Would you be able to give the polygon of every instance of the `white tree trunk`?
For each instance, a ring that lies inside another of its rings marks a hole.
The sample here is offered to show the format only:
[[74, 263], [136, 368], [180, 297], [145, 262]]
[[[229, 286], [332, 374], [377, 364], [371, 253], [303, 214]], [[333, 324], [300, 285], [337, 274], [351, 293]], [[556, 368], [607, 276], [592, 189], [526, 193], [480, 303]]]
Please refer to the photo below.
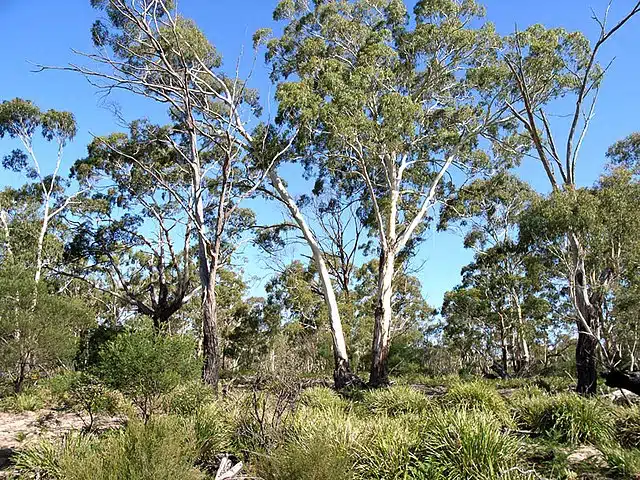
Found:
[[317, 269], [325, 301], [329, 314], [330, 325], [333, 341], [333, 347], [335, 364], [334, 377], [337, 388], [342, 387], [344, 382], [348, 383], [352, 381], [347, 351], [337, 300], [323, 253], [318, 242], [293, 198], [289, 193], [281, 179], [273, 169], [269, 174], [269, 178], [280, 199], [286, 206], [291, 216], [302, 233], [312, 252], [315, 265]]

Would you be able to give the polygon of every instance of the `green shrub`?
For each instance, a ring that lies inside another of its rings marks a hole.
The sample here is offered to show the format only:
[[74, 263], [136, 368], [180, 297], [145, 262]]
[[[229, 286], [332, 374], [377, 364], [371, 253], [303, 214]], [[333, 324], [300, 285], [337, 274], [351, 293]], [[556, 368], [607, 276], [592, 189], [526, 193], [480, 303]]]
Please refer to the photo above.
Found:
[[530, 430], [536, 434], [557, 441], [570, 444], [591, 443], [599, 445], [607, 445], [613, 440], [614, 428], [612, 410], [596, 399], [590, 399], [567, 393], [555, 396], [539, 396], [519, 401], [516, 406], [516, 421], [523, 427]]
[[430, 408], [431, 403], [425, 395], [413, 388], [408, 386], [393, 386], [393, 387], [368, 391], [364, 396], [363, 401], [366, 407], [372, 412], [377, 414], [384, 413], [392, 416], [413, 413], [415, 414], [424, 412]]
[[300, 404], [311, 408], [322, 409], [327, 409], [329, 410], [334, 409], [339, 410], [343, 409], [347, 406], [347, 402], [334, 390], [326, 387], [313, 387], [303, 391], [300, 397]]
[[113, 480], [117, 479], [138, 480], [199, 480], [205, 478], [204, 474], [194, 467], [198, 455], [197, 443], [190, 424], [179, 418], [173, 417], [160, 417], [151, 419], [146, 425], [140, 422], [131, 422], [124, 430], [110, 433], [103, 437], [72, 435], [66, 437], [60, 442], [45, 441], [28, 448], [16, 457], [16, 471], [27, 478], [33, 477], [60, 480]]
[[145, 421], [157, 410], [161, 396], [170, 393], [180, 384], [198, 378], [201, 368], [201, 363], [195, 356], [196, 347], [194, 339], [183, 336], [171, 336], [157, 335], [150, 331], [121, 333], [101, 350], [98, 368], [99, 376], [107, 385], [120, 391], [138, 407]]
[[215, 396], [214, 392], [210, 386], [205, 384], [199, 379], [178, 386], [164, 398], [165, 409], [169, 413], [186, 416], [194, 415], [199, 409], [215, 400]]
[[443, 399], [444, 404], [453, 408], [460, 409], [474, 409], [483, 411], [492, 414], [504, 424], [509, 424], [511, 421], [510, 413], [505, 401], [492, 385], [481, 381], [476, 381], [467, 383], [458, 383], [454, 385], [448, 390]]
[[96, 377], [86, 372], [69, 372], [64, 375], [58, 376], [49, 383], [52, 393], [65, 407], [73, 409], [77, 412], [87, 430], [92, 431], [96, 415], [102, 413], [115, 414], [119, 406], [119, 402], [116, 393], [111, 391]]
[[521, 446], [516, 438], [502, 432], [502, 426], [496, 418], [486, 412], [475, 410], [460, 409], [435, 411], [425, 425], [416, 458], [415, 472], [420, 472], [422, 478], [438, 480], [462, 480], [473, 479], [482, 480], [526, 478], [516, 469]]

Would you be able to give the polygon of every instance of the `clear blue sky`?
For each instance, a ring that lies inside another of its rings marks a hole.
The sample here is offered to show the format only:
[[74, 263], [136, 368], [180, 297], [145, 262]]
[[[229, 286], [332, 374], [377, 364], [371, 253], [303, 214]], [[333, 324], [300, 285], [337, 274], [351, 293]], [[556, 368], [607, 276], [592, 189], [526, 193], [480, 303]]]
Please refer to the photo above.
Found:
[[[52, 108], [73, 111], [80, 127], [75, 143], [66, 152], [66, 166], [84, 155], [86, 145], [93, 135], [107, 134], [118, 128], [112, 114], [105, 106], [105, 102], [82, 77], [63, 72], [32, 73], [30, 62], [52, 65], [63, 65], [78, 59], [70, 50], [91, 51], [89, 28], [96, 17], [87, 0], [0, 0], [0, 44], [2, 48], [2, 69], [0, 75], [0, 100], [20, 97], [32, 100], [45, 109]], [[616, 58], [601, 93], [596, 117], [584, 146], [579, 168], [578, 180], [582, 184], [591, 184], [602, 170], [604, 152], [611, 143], [634, 131], [640, 131], [640, 17], [616, 36], [602, 52], [601, 62]], [[277, 0], [178, 0], [181, 13], [194, 19], [225, 57], [227, 68], [233, 68], [243, 46], [250, 51], [252, 33], [261, 26], [275, 27], [270, 17]], [[598, 29], [591, 18], [591, 8], [600, 13], [606, 6], [607, 0], [486, 0], [488, 19], [496, 24], [501, 34], [513, 31], [515, 24], [521, 29], [535, 23], [581, 30], [595, 37]], [[461, 239], [454, 235], [434, 233], [422, 248], [417, 262], [425, 262], [419, 274], [427, 299], [438, 308], [444, 292], [460, 281], [460, 268], [470, 260], [471, 254], [462, 248]], [[152, 104], [130, 96], [111, 99], [118, 102], [126, 119], [131, 120], [145, 116], [153, 118], [161, 114], [162, 110]], [[543, 191], [548, 189], [538, 164], [530, 163], [520, 169], [521, 176]], [[260, 89], [265, 100], [273, 91], [260, 62], [252, 79], [252, 86]], [[620, 14], [631, 7], [632, 0], [614, 0], [611, 19], [619, 18]], [[258, 261], [252, 257], [246, 269], [248, 274], [262, 276]], [[0, 170], [0, 186], [19, 183], [18, 179]], [[263, 217], [273, 215], [274, 205], [257, 206], [258, 214]], [[14, 147], [9, 143], [0, 141], [0, 155]], [[259, 295], [261, 288], [257, 283], [254, 293]], [[245, 68], [251, 62], [245, 58]]]

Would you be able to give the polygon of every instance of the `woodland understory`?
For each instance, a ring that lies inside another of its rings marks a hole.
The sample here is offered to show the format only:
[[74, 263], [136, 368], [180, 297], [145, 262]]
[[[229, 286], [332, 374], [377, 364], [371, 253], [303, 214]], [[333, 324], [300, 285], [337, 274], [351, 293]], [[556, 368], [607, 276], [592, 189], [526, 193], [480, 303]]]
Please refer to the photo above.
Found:
[[[0, 181], [0, 420], [11, 426], [0, 431], [0, 476], [40, 479], [469, 479], [640, 478], [640, 135], [622, 124], [618, 142], [587, 157], [603, 166], [594, 184], [580, 184], [589, 169], [583, 152], [612, 63], [603, 52], [621, 32], [640, 28], [640, 1], [620, 0], [593, 14], [596, 36], [536, 24], [501, 35], [475, 0], [280, 0], [273, 13], [274, 28], [255, 31], [251, 53], [223, 64], [223, 55], [173, 0], [90, 0], [97, 19], [86, 27], [95, 47], [67, 65], [37, 64], [37, 79], [83, 76], [104, 99], [117, 94], [163, 108], [162, 118], [114, 119], [113, 134], [93, 136], [82, 158], [70, 159], [66, 152], [86, 126], [78, 125], [74, 114], [23, 98], [0, 98], [0, 144], [3, 170], [24, 182]], [[472, 259], [440, 305], [429, 305], [419, 278], [440, 278], [427, 259], [442, 254], [429, 246], [431, 235], [458, 233]], [[264, 98], [254, 83], [255, 69], [267, 71], [274, 98]], [[263, 295], [256, 296], [254, 270], [259, 263], [269, 270]], [[522, 173], [533, 168], [544, 182], [542, 193]]]

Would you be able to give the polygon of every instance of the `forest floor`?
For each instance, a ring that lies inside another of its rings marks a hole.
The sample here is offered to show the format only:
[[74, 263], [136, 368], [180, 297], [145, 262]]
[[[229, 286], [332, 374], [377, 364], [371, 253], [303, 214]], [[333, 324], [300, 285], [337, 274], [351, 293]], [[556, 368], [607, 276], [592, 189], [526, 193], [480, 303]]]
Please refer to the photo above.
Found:
[[[469, 385], [470, 389], [440, 385], [434, 382], [426, 383], [416, 379], [386, 393], [381, 391], [360, 399], [347, 400], [329, 397], [321, 387], [310, 388], [309, 392], [315, 392], [311, 403], [301, 403], [318, 412], [323, 412], [327, 401], [331, 411], [336, 405], [344, 409], [346, 417], [356, 422], [365, 420], [371, 415], [382, 415], [388, 420], [401, 423], [404, 415], [430, 408], [422, 403], [415, 393], [409, 395], [402, 389], [423, 394], [431, 405], [441, 404], [447, 408], [457, 410], [467, 401], [491, 410], [497, 407], [510, 409], [511, 413], [524, 419], [537, 414], [538, 408], [549, 408], [549, 415], [559, 418], [557, 425], [546, 425], [548, 414], [540, 416], [539, 426], [534, 419], [528, 426], [509, 427], [513, 437], [523, 445], [522, 454], [525, 458], [523, 465], [535, 466], [536, 472], [525, 478], [603, 479], [640, 478], [631, 468], [618, 469], [619, 473], [612, 475], [611, 455], [590, 438], [595, 438], [588, 421], [582, 419], [592, 410], [583, 410], [595, 407], [594, 414], [607, 411], [598, 409], [601, 401], [608, 408], [629, 409], [630, 416], [640, 407], [628, 408], [628, 401], [640, 406], [640, 397], [629, 392], [613, 391], [602, 392], [595, 404], [591, 400], [572, 406], [572, 398], [562, 397], [571, 389], [565, 384], [547, 393], [539, 392], [530, 397], [529, 388], [538, 388], [516, 382], [476, 383]], [[40, 408], [33, 411], [13, 412], [0, 412], [0, 478], [10, 478], [11, 456], [45, 439], [61, 439], [66, 433], [84, 430], [85, 423], [78, 413], [62, 409]], [[126, 423], [126, 416], [103, 416], [96, 417], [94, 425], [96, 432], [123, 427]], [[579, 430], [586, 441], [571, 442], [558, 440], [566, 428]], [[635, 415], [628, 420], [634, 419], [629, 427], [631, 434], [640, 438], [640, 425], [636, 426]], [[558, 399], [558, 404], [537, 405], [535, 399]], [[548, 435], [541, 431], [533, 436], [534, 427], [548, 428]], [[249, 390], [235, 385], [234, 392]], [[497, 400], [491, 397], [491, 391], [500, 396]], [[360, 420], [352, 416], [354, 412], [359, 412]], [[363, 431], [374, 428], [363, 424]], [[634, 439], [634, 448], [628, 452], [637, 452]], [[571, 408], [578, 408], [574, 414]], [[500, 402], [508, 407], [500, 407]]]
[[[85, 425], [81, 416], [73, 412], [49, 409], [41, 409], [36, 411], [26, 411], [17, 413], [11, 412], [0, 412], [0, 478], [4, 478], [1, 472], [9, 466], [11, 456], [17, 451], [35, 441], [39, 441], [43, 439], [57, 439], [72, 431], [81, 431]], [[124, 420], [120, 417], [100, 416], [95, 419], [95, 428], [98, 432], [122, 426]]]

